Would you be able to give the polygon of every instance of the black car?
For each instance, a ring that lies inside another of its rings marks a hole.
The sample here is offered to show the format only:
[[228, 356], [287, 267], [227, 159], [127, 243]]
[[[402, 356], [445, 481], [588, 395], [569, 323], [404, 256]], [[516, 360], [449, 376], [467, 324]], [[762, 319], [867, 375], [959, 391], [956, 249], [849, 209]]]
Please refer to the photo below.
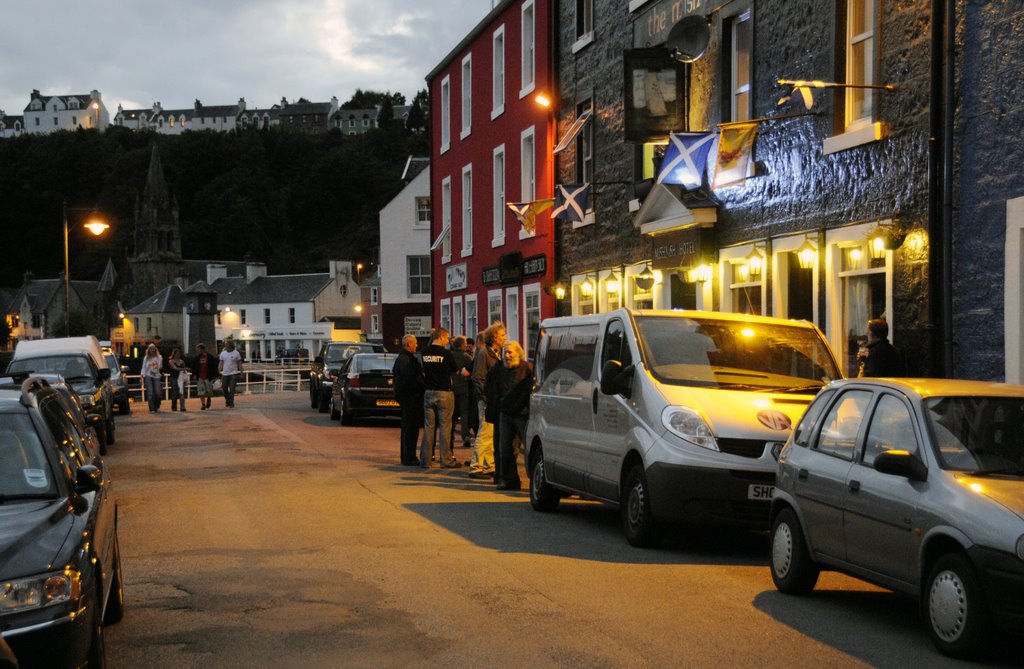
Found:
[[350, 357], [358, 353], [385, 352], [382, 344], [345, 341], [347, 342], [329, 342], [323, 345], [318, 355], [314, 357], [310, 369], [310, 395], [311, 407], [317, 409], [321, 413], [328, 412], [331, 399], [333, 383], [342, 364]]
[[103, 354], [108, 364], [110, 371], [110, 380], [113, 391], [113, 401], [117, 408], [118, 415], [129, 415], [131, 411], [127, 378], [128, 366], [121, 364], [116, 354], [110, 351], [104, 350]]
[[392, 370], [397, 355], [388, 353], [360, 353], [352, 356], [343, 363], [332, 389], [330, 413], [332, 419], [339, 419], [343, 425], [350, 425], [355, 417], [383, 416], [401, 417], [401, 412], [394, 393], [394, 382]]
[[23, 668], [103, 667], [104, 661], [104, 626], [119, 621], [123, 614], [122, 576], [117, 536], [117, 507], [108, 473], [101, 457], [90, 454], [87, 439], [73, 415], [77, 408], [43, 379], [31, 376], [22, 385], [0, 385], [0, 630]]

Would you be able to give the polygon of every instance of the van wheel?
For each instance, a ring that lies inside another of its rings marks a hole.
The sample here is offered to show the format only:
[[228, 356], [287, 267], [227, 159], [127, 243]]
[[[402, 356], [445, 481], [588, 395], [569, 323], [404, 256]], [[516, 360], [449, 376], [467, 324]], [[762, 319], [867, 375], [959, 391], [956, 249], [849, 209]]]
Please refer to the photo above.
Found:
[[627, 477], [621, 500], [621, 513], [624, 532], [629, 543], [634, 546], [641, 547], [651, 547], [656, 546], [660, 538], [660, 530], [657, 523], [652, 514], [649, 490], [642, 465], [638, 464], [633, 466]]
[[820, 569], [810, 556], [799, 522], [791, 509], [786, 508], [779, 512], [772, 525], [771, 538], [771, 553], [770, 558], [772, 579], [777, 589], [782, 592], [794, 595], [804, 595], [812, 591], [820, 574]]
[[557, 508], [560, 498], [558, 492], [546, 482], [543, 453], [538, 447], [536, 455], [533, 459], [530, 477], [529, 493], [532, 508], [539, 512], [548, 512]]
[[967, 559], [961, 553], [950, 553], [939, 558], [931, 570], [925, 589], [927, 623], [933, 642], [940, 652], [950, 656], [964, 658], [975, 654], [983, 646], [988, 629], [986, 605], [973, 569]]

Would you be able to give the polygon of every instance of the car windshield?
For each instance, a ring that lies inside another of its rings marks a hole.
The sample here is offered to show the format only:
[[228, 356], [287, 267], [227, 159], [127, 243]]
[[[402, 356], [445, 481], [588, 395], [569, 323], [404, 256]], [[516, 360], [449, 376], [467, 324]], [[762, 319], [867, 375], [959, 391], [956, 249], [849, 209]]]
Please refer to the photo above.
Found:
[[813, 329], [774, 323], [735, 321], [672, 316], [640, 316], [636, 320], [650, 370], [661, 382], [677, 385], [760, 391], [812, 392], [841, 376], [825, 343]]
[[57, 496], [57, 490], [44, 449], [29, 417], [23, 414], [0, 414], [0, 505], [20, 500], [40, 498], [53, 498]]
[[360, 355], [353, 360], [353, 371], [360, 373], [385, 371], [390, 373], [394, 364], [395, 356], [384, 354], [379, 355]]
[[375, 351], [372, 345], [367, 345], [351, 344], [353, 345], [336, 346], [328, 347], [326, 355], [326, 362], [331, 363], [336, 363], [341, 362], [358, 353], [367, 353]]
[[52, 356], [18, 359], [11, 362], [7, 370], [9, 374], [22, 372], [46, 374], [57, 374], [69, 381], [84, 379], [93, 379], [93, 372], [86, 358], [82, 356], [71, 355]]
[[114, 354], [105, 354], [104, 357], [107, 363], [111, 373], [111, 378], [117, 378], [120, 374], [120, 366], [119, 362]]
[[935, 397], [925, 400], [926, 413], [943, 468], [981, 474], [1003, 473], [1024, 477], [1024, 398], [971, 396], [967, 397]]

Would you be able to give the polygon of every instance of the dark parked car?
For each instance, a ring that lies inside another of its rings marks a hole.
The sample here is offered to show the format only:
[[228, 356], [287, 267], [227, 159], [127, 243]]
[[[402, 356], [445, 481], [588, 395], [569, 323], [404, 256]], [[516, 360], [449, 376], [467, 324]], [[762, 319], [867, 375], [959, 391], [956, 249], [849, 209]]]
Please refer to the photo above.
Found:
[[348, 358], [357, 353], [385, 352], [383, 345], [364, 342], [329, 342], [323, 345], [311, 363], [310, 372], [310, 400], [312, 408], [316, 408], [323, 414], [328, 411], [331, 399], [333, 382], [341, 366]]
[[126, 415], [131, 413], [127, 375], [128, 366], [121, 364], [116, 354], [112, 352], [104, 351], [104, 356], [108, 363], [111, 375], [110, 379], [113, 390], [113, 400], [119, 415]]
[[90, 454], [86, 437], [71, 414], [77, 409], [43, 379], [31, 377], [19, 386], [0, 387], [0, 630], [23, 668], [103, 667], [104, 661], [104, 626], [119, 621], [123, 614], [122, 577], [117, 535], [117, 507], [103, 458]]
[[795, 595], [811, 592], [821, 569], [835, 569], [919, 599], [924, 621], [936, 647], [945, 654], [964, 657], [986, 649], [990, 634], [998, 628], [1018, 635], [1024, 627], [1024, 386], [942, 379], [855, 379], [833, 382], [817, 395], [781, 452], [775, 493], [772, 501], [771, 576], [779, 590]]
[[395, 398], [392, 368], [398, 355], [386, 353], [358, 353], [347, 359], [343, 364], [333, 385], [330, 408], [331, 419], [339, 419], [343, 425], [350, 425], [356, 417], [383, 416], [401, 417], [400, 406]]

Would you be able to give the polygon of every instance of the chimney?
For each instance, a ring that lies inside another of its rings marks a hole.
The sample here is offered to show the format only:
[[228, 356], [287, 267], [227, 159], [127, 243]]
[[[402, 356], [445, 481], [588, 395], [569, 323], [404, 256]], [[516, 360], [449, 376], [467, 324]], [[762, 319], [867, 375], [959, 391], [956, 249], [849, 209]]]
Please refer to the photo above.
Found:
[[29, 285], [33, 280], [34, 276], [31, 271], [26, 271], [23, 276], [23, 280], [24, 284], [22, 285]]
[[240, 97], [238, 103], [239, 112], [243, 112], [246, 111], [246, 102], [244, 97]]
[[259, 262], [246, 262], [246, 283], [251, 284], [255, 279], [267, 276], [266, 264]]
[[216, 264], [212, 263], [207, 265], [207, 275], [206, 282], [212, 286], [217, 279], [226, 278], [228, 275], [227, 266], [223, 264]]

